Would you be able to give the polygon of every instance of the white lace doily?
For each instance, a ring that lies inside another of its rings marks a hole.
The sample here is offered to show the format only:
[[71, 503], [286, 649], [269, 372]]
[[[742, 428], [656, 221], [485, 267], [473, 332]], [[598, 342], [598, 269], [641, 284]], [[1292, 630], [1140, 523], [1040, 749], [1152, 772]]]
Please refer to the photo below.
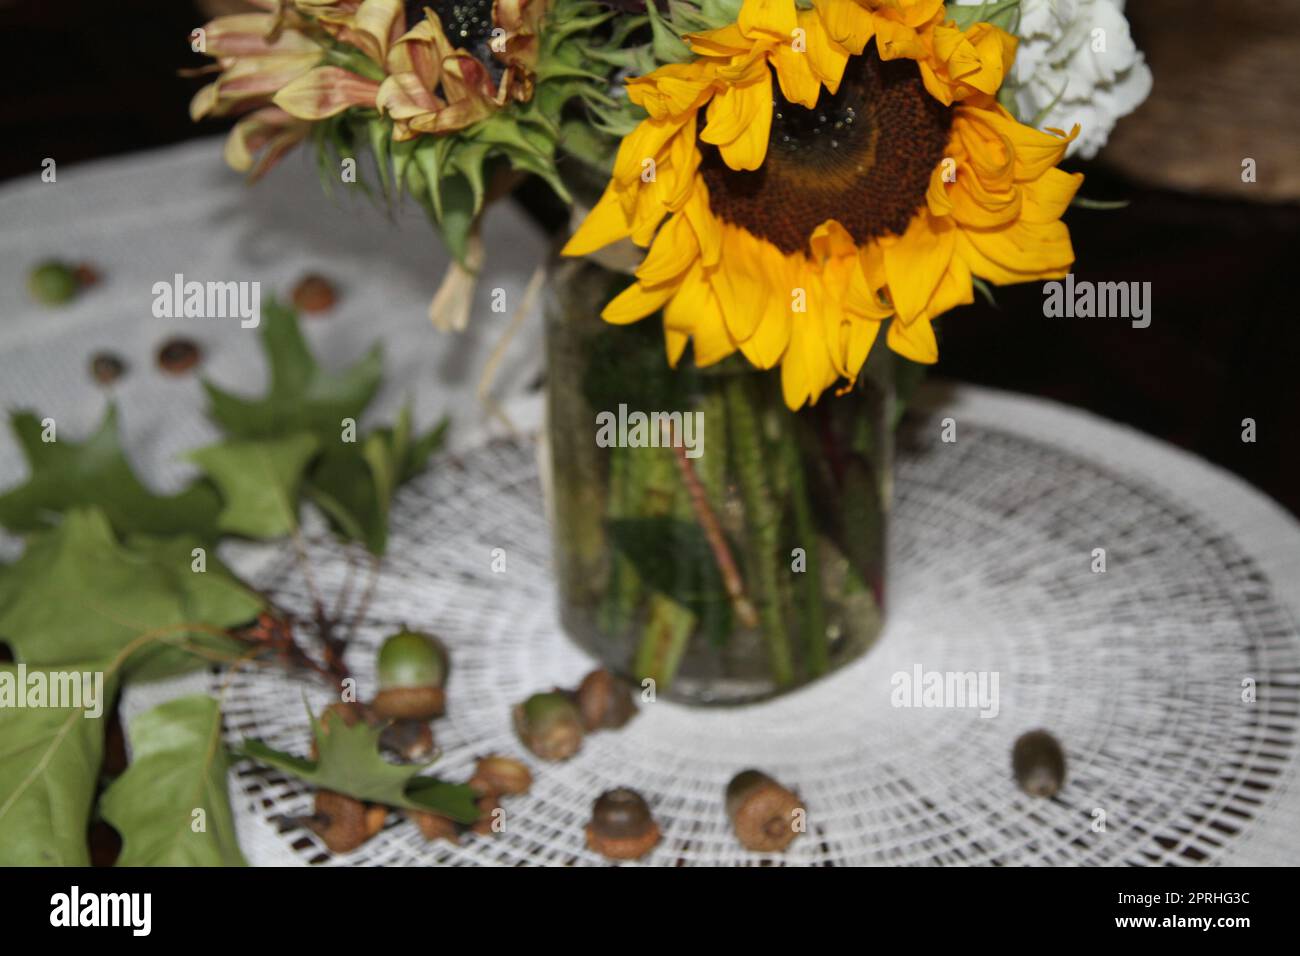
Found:
[[[882, 642], [857, 664], [785, 700], [740, 710], [698, 711], [656, 702], [622, 732], [594, 735], [567, 765], [538, 765], [534, 791], [508, 803], [507, 833], [454, 847], [424, 843], [410, 824], [398, 821], [361, 849], [330, 863], [593, 863], [581, 831], [595, 795], [620, 783], [643, 790], [666, 832], [650, 863], [756, 862], [733, 841], [722, 813], [722, 786], [740, 766], [760, 765], [805, 796], [811, 826], [782, 859], [808, 863], [1300, 863], [1300, 786], [1296, 778], [1296, 726], [1300, 703], [1300, 529], [1285, 512], [1233, 477], [1142, 435], [1051, 404], [961, 387], [947, 397], [959, 440], [944, 446], [932, 426], [898, 461], [888, 624]], [[256, 279], [283, 294], [304, 270], [324, 271], [345, 291], [337, 314], [307, 326], [313, 346], [332, 369], [357, 357], [374, 338], [387, 342], [389, 380], [373, 415], [385, 421], [412, 392], [420, 426], [450, 411], [461, 450], [483, 413], [473, 394], [477, 373], [510, 317], [488, 307], [496, 287], [516, 302], [546, 243], [508, 204], [488, 216], [489, 260], [466, 336], [431, 333], [424, 312], [445, 260], [418, 214], [394, 225], [364, 203], [324, 204], [307, 160], [286, 162], [252, 190], [220, 164], [220, 139], [60, 170], [58, 184], [10, 181], [0, 192], [0, 400], [57, 417], [61, 436], [83, 437], [103, 413], [104, 397], [85, 374], [89, 353], [103, 346], [123, 353], [132, 370], [115, 392], [129, 456], [150, 485], [170, 491], [194, 471], [176, 456], [215, 437], [196, 378], [171, 379], [152, 368], [153, 350], [169, 334], [195, 336], [208, 354], [203, 371], [224, 385], [255, 393], [265, 375], [254, 334], [231, 324], [151, 318], [151, 284], [181, 271], [196, 279]], [[391, 562], [350, 662], [367, 692], [376, 641], [398, 621], [436, 629], [454, 645], [450, 716], [436, 725], [446, 776], [464, 777], [477, 753], [520, 751], [509, 728], [509, 706], [534, 690], [573, 682], [591, 663], [557, 631], [533, 449], [496, 443], [446, 462], [399, 498]], [[281, 833], [268, 820], [311, 808], [305, 788], [242, 764], [231, 786], [242, 847], [254, 864], [308, 863], [326, 854], [303, 830]], [[302, 753], [306, 748], [302, 690], [317, 708], [326, 700], [308, 685], [266, 672], [238, 677], [227, 695], [229, 740], [255, 735]], [[919, 662], [927, 670], [998, 670], [1002, 705], [995, 720], [956, 710], [897, 710], [889, 706], [890, 676]], [[1010, 779], [1010, 744], [1022, 731], [1042, 725], [1057, 735], [1069, 753], [1069, 782], [1054, 801], [1025, 798]], [[25, 294], [26, 269], [46, 255], [91, 260], [106, 274], [102, 285], [61, 311], [34, 307]], [[541, 323], [535, 315], [520, 331], [498, 382], [505, 399], [538, 374]], [[232, 556], [240, 572], [303, 603], [301, 584], [281, 554], [256, 549]], [[207, 674], [125, 689], [121, 708], [127, 721], [167, 697], [218, 686]], [[10, 436], [0, 429], [0, 487], [23, 480], [25, 469]], [[341, 581], [345, 566], [316, 554], [323, 591]], [[1107, 548], [1107, 574], [1091, 574], [1091, 549]], [[1257, 680], [1258, 703], [1240, 703], [1242, 678]], [[506, 574], [491, 573], [491, 548], [507, 550]], [[1095, 808], [1106, 810], [1106, 832], [1092, 831]], [[18, 553], [18, 541], [0, 538], [6, 557]]]
[[[855, 665], [782, 700], [736, 709], [697, 709], [657, 701], [621, 731], [590, 736], [577, 758], [559, 765], [535, 761], [533, 791], [507, 803], [505, 833], [431, 845], [396, 815], [381, 834], [350, 855], [331, 857], [310, 833], [259, 827], [248, 850], [253, 861], [365, 864], [591, 864], [604, 862], [585, 848], [583, 831], [594, 796], [616, 785], [632, 786], [647, 796], [665, 836], [646, 863], [747, 864], [763, 859], [739, 848], [723, 814], [723, 789], [734, 771], [761, 766], [804, 796], [810, 829], [778, 861], [793, 864], [1263, 864], [1300, 862], [1296, 737], [1300, 645], [1296, 606], [1300, 529], [1281, 510], [1230, 476], [1133, 432], [1045, 403], [965, 388], [942, 397], [942, 411], [902, 438], [896, 474], [887, 624], [882, 641]], [[435, 723], [444, 775], [463, 780], [483, 752], [523, 753], [510, 728], [509, 708], [535, 690], [574, 685], [592, 662], [564, 638], [555, 621], [549, 545], [533, 442], [493, 441], [439, 466], [399, 498], [391, 554], [359, 642], [348, 656], [364, 694], [371, 691], [377, 640], [403, 623], [438, 631], [453, 649], [448, 718]], [[225, 702], [231, 742], [247, 734], [300, 753], [306, 745], [302, 693], [319, 709], [329, 697], [277, 673], [257, 672], [235, 677]], [[997, 671], [1001, 709], [994, 719], [961, 709], [904, 709], [891, 706], [891, 676], [919, 664], [927, 671]], [[1039, 726], [1053, 731], [1068, 752], [1068, 782], [1054, 800], [1029, 798], [1017, 789], [1010, 770], [1010, 747], [1020, 733]], [[282, 775], [244, 763], [231, 786], [239, 812], [265, 820], [310, 812], [311, 792]], [[259, 578], [291, 606], [306, 607], [300, 576], [286, 553]], [[322, 591], [339, 585], [345, 564], [314, 554]], [[939, 415], [956, 420], [957, 442], [940, 442]], [[1092, 573], [1092, 550], [1107, 551], [1107, 572]], [[493, 548], [506, 551], [506, 572], [492, 572]], [[1244, 678], [1256, 683], [1256, 703], [1241, 701]]]

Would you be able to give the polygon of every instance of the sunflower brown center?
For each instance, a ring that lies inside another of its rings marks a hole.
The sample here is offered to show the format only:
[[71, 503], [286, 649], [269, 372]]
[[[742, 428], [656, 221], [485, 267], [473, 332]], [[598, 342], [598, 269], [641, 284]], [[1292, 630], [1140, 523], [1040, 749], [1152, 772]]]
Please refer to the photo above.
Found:
[[925, 90], [916, 63], [906, 59], [881, 62], [872, 41], [860, 56], [850, 57], [839, 90], [833, 96], [824, 88], [814, 110], [787, 101], [775, 86], [776, 102], [767, 154], [759, 170], [738, 172], [726, 166], [717, 148], [701, 142], [701, 173], [708, 187], [712, 211], [721, 219], [772, 243], [784, 253], [806, 250], [810, 233], [828, 218], [839, 221], [858, 244], [886, 234], [900, 235], [923, 202], [932, 170], [944, 156], [952, 113]]
[[493, 0], [405, 0], [406, 22], [409, 30], [425, 18], [425, 8], [432, 9], [438, 16], [445, 34], [453, 47], [467, 50], [485, 65], [499, 82], [501, 69], [492, 55], [491, 42], [495, 24], [493, 18]]

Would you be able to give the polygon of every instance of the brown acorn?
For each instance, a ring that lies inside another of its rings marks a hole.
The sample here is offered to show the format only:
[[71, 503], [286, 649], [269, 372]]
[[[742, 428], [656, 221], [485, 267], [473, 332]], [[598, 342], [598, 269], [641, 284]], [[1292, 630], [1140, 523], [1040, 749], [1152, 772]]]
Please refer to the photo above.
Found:
[[586, 829], [587, 844], [594, 851], [610, 859], [621, 860], [639, 859], [651, 850], [660, 840], [661, 832], [644, 798], [637, 792], [628, 788], [618, 788], [601, 794], [593, 804], [592, 817]]
[[424, 837], [430, 841], [442, 839], [454, 844], [459, 844], [459, 830], [455, 822], [446, 817], [433, 813], [408, 809], [404, 812], [408, 818], [415, 822]]
[[532, 776], [527, 766], [515, 759], [497, 755], [489, 755], [478, 759], [474, 774], [467, 783], [477, 794], [516, 795], [525, 793], [531, 788]]
[[803, 808], [798, 796], [762, 772], [751, 769], [737, 774], [728, 785], [725, 797], [726, 811], [738, 839], [747, 849], [758, 852], [780, 852], [799, 834], [796, 822]]
[[329, 310], [335, 305], [337, 294], [331, 282], [318, 274], [307, 274], [300, 279], [292, 293], [292, 300], [295, 307], [305, 313], [317, 313]]
[[625, 725], [637, 712], [633, 689], [630, 685], [604, 669], [597, 669], [588, 674], [582, 681], [575, 693], [577, 703], [586, 731], [591, 732], [603, 729], [616, 729]]
[[1023, 734], [1015, 742], [1012, 753], [1012, 766], [1014, 775], [1020, 788], [1029, 796], [1049, 798], [1055, 795], [1064, 783], [1066, 776], [1066, 761], [1063, 749], [1057, 740], [1046, 730], [1038, 729]]
[[310, 825], [332, 852], [343, 853], [355, 849], [382, 829], [387, 815], [387, 808], [380, 805], [369, 805], [348, 796], [330, 790], [318, 790], [315, 797], [315, 817]]
[[448, 654], [442, 642], [432, 635], [404, 630], [387, 638], [379, 650], [377, 665], [379, 691], [372, 703], [372, 709], [382, 717], [421, 720], [429, 720], [445, 713], [445, 684], [449, 669]]
[[513, 709], [513, 717], [516, 731], [520, 739], [529, 750], [544, 760], [559, 761], [569, 759], [580, 749], [584, 732], [580, 713], [568, 694], [557, 690], [551, 692], [535, 694]]
[[498, 819], [497, 811], [502, 808], [497, 794], [489, 793], [479, 798], [476, 803], [480, 815], [470, 829], [473, 833], [481, 835], [493, 835], [497, 832], [493, 828]]
[[157, 358], [160, 368], [169, 374], [178, 375], [182, 374], [196, 365], [201, 360], [201, 351], [198, 345], [193, 340], [182, 337], [174, 337], [165, 341], [159, 348]]
[[113, 384], [125, 374], [127, 366], [124, 360], [118, 355], [108, 352], [99, 352], [92, 357], [90, 365], [91, 375], [98, 384], [106, 386]]

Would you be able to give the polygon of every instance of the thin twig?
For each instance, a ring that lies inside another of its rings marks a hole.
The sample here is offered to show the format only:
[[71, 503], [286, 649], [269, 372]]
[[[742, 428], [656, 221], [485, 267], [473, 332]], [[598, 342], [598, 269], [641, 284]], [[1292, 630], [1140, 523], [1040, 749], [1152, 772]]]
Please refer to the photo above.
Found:
[[746, 628], [758, 628], [760, 621], [756, 610], [746, 594], [742, 579], [717, 517], [708, 499], [707, 493], [686, 452], [685, 447], [674, 442], [671, 423], [663, 422], [663, 430], [674, 453], [674, 458], [688, 492], [691, 507], [705, 535], [723, 580], [724, 586], [737, 617]]
[[377, 585], [381, 561], [379, 556], [371, 554], [370, 559], [367, 585], [362, 597], [355, 610], [348, 628], [348, 639], [354, 638], [361, 621], [367, 611]]
[[532, 309], [546, 279], [546, 267], [540, 264], [532, 274], [521, 297], [519, 304], [503, 334], [498, 340], [485, 364], [476, 387], [476, 397], [505, 427], [512, 437], [518, 437], [518, 431], [499, 404], [490, 396], [490, 390], [509, 345]]

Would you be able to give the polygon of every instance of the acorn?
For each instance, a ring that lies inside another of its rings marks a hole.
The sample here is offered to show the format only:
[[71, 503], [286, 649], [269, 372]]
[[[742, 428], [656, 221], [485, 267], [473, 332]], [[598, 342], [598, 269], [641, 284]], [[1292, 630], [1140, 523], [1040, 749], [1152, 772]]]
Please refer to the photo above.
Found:
[[181, 375], [196, 365], [201, 360], [201, 351], [198, 345], [193, 340], [182, 337], [174, 337], [165, 341], [159, 348], [157, 355], [157, 360], [160, 368], [167, 373], [174, 375]]
[[628, 683], [616, 677], [605, 669], [597, 669], [588, 674], [582, 681], [575, 693], [577, 703], [586, 731], [591, 732], [603, 729], [616, 729], [625, 725], [637, 712], [633, 689]]
[[793, 792], [758, 770], [750, 769], [737, 774], [727, 786], [725, 797], [726, 812], [741, 844], [748, 849], [757, 852], [780, 852], [800, 833], [795, 824], [798, 812], [803, 810], [801, 799]]
[[382, 829], [387, 815], [387, 808], [376, 804], [367, 804], [346, 795], [327, 790], [318, 790], [315, 799], [315, 817], [310, 825], [332, 852], [341, 853], [355, 849]]
[[445, 709], [444, 687], [449, 667], [448, 655], [442, 643], [433, 636], [413, 631], [404, 630], [387, 638], [379, 650], [377, 667], [379, 691], [371, 705], [374, 711], [381, 716], [398, 719], [429, 720], [443, 714]]
[[551, 692], [535, 694], [514, 708], [513, 717], [516, 731], [523, 744], [533, 753], [545, 760], [560, 761], [571, 757], [580, 749], [584, 731], [580, 713], [568, 694], [557, 690]]
[[496, 812], [502, 808], [498, 796], [492, 792], [481, 797], [475, 802], [480, 816], [470, 828], [473, 833], [481, 835], [493, 835], [497, 832], [493, 829], [498, 818]]
[[405, 762], [411, 763], [426, 761], [434, 755], [435, 743], [432, 729], [427, 722], [415, 720], [396, 720], [389, 724], [381, 733], [379, 742], [381, 749], [399, 757]]
[[1014, 775], [1020, 788], [1029, 796], [1050, 798], [1056, 794], [1064, 783], [1066, 775], [1066, 761], [1063, 749], [1057, 740], [1046, 730], [1038, 729], [1023, 734], [1015, 742], [1012, 753], [1012, 766]]
[[474, 774], [467, 783], [477, 794], [516, 795], [525, 793], [531, 788], [532, 776], [527, 766], [515, 759], [497, 755], [489, 755], [478, 759]]
[[415, 823], [424, 837], [430, 841], [442, 839], [454, 844], [459, 844], [459, 830], [455, 822], [448, 818], [440, 815], [424, 811], [406, 810], [406, 816]]
[[329, 310], [334, 306], [337, 296], [333, 285], [321, 275], [312, 273], [303, 276], [292, 291], [292, 300], [295, 307], [305, 313], [317, 313]]
[[111, 385], [123, 376], [126, 370], [126, 364], [124, 360], [114, 353], [106, 352], [98, 352], [92, 358], [90, 364], [91, 375], [98, 384], [105, 386]]
[[639, 859], [651, 850], [660, 840], [661, 832], [644, 798], [637, 792], [628, 788], [618, 788], [601, 794], [593, 804], [592, 817], [586, 829], [587, 844], [594, 851], [610, 859], [621, 860]]
[[73, 300], [81, 287], [74, 267], [58, 260], [49, 260], [38, 264], [29, 272], [27, 283], [29, 293], [34, 300], [43, 305], [61, 305]]

